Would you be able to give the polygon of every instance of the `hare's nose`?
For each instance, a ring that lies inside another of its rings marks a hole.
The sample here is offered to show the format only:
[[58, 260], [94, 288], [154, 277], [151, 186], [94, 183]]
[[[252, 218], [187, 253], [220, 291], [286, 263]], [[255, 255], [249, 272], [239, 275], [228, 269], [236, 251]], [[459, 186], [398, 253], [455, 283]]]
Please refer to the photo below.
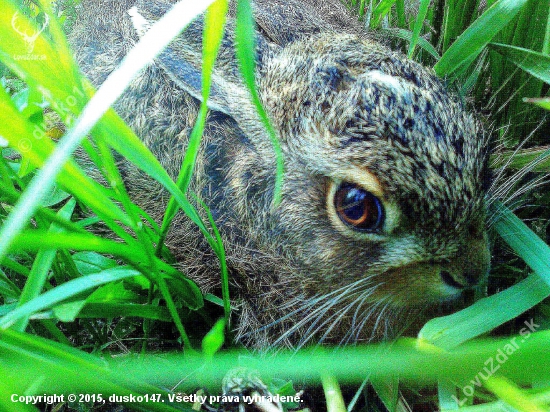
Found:
[[440, 277], [445, 284], [454, 288], [461, 289], [474, 286], [483, 278], [485, 273], [481, 273], [465, 272], [461, 274], [453, 276], [450, 272], [446, 270], [442, 270], [440, 273]]
[[448, 271], [443, 270], [440, 272], [440, 276], [443, 282], [449, 286], [460, 289], [464, 288], [464, 286], [456, 281], [453, 277]]
[[468, 246], [462, 249], [460, 253], [454, 258], [448, 261], [441, 263], [440, 269], [440, 277], [443, 283], [456, 289], [462, 289], [475, 286], [484, 280], [490, 268], [490, 254], [485, 235], [483, 238], [470, 240]]

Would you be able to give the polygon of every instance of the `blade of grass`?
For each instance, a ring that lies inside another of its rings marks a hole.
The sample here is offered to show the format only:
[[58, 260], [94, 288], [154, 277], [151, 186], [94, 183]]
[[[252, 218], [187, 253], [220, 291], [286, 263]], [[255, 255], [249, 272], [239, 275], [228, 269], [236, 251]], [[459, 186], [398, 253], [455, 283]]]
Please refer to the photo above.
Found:
[[[262, 378], [276, 377], [282, 379], [304, 380], [308, 382], [318, 381], [319, 375], [329, 373], [342, 385], [346, 383], [361, 382], [367, 374], [380, 379], [399, 377], [404, 380], [410, 379], [427, 383], [443, 378], [458, 380], [465, 378], [471, 379], [484, 366], [484, 362], [506, 344], [510, 343], [510, 337], [471, 342], [449, 352], [431, 346], [424, 348], [417, 339], [402, 339], [392, 345], [382, 344], [351, 347], [342, 347], [322, 353], [317, 349], [308, 348], [298, 352], [280, 350], [276, 356], [252, 357], [247, 351], [222, 351], [213, 356], [212, 362], [205, 364], [202, 356], [188, 356], [168, 355], [162, 360], [166, 367], [159, 367], [159, 363], [154, 357], [145, 355], [142, 359], [143, 363], [132, 363], [119, 359], [108, 360], [114, 370], [117, 363], [126, 366], [125, 372], [146, 382], [155, 382], [166, 385], [180, 381], [183, 374], [189, 378], [183, 385], [182, 389], [193, 387], [200, 381], [210, 383], [206, 385], [215, 387], [229, 369], [239, 366], [243, 366], [262, 371]], [[501, 367], [501, 371], [514, 380], [522, 382], [540, 374], [547, 377], [550, 373], [547, 366], [550, 359], [550, 353], [547, 349], [550, 337], [550, 331], [533, 332], [516, 353]], [[188, 373], [201, 368], [200, 376], [192, 376]], [[382, 350], [385, 356], [379, 356]]]
[[[149, 389], [145, 393], [157, 393], [158, 388], [149, 386], [146, 382], [155, 382], [157, 386], [170, 387], [181, 380], [182, 375], [187, 377], [178, 390], [192, 389], [198, 386], [219, 389], [219, 383], [229, 369], [240, 365], [261, 370], [263, 377], [291, 378], [296, 380], [315, 381], [320, 374], [329, 372], [342, 383], [361, 382], [366, 375], [370, 374], [381, 379], [399, 376], [403, 379], [420, 379], [424, 382], [434, 382], [445, 377], [454, 380], [469, 379], [482, 369], [486, 361], [505, 345], [510, 343], [510, 337], [468, 343], [452, 352], [448, 352], [423, 345], [416, 339], [403, 339], [392, 345], [380, 344], [367, 346], [345, 347], [323, 353], [309, 348], [298, 352], [281, 350], [274, 356], [251, 356], [247, 350], [217, 352], [208, 363], [202, 355], [165, 354], [161, 357], [155, 355], [106, 357], [102, 359], [39, 337], [8, 330], [0, 330], [0, 353], [3, 361], [0, 367], [9, 370], [17, 370], [22, 379], [13, 384], [23, 385], [25, 380], [38, 374], [46, 377], [43, 386], [35, 390], [46, 390], [46, 386], [54, 393], [84, 385], [88, 392], [100, 393], [99, 385], [139, 385], [140, 390]], [[549, 376], [550, 352], [546, 349], [550, 343], [550, 331], [533, 333], [499, 370], [518, 382], [530, 381], [534, 375], [542, 379]], [[111, 392], [114, 388], [102, 386], [103, 391]], [[84, 378], [72, 381], [77, 373]], [[67, 379], [58, 373], [68, 373]], [[382, 349], [384, 356], [379, 356]]]
[[550, 98], [524, 98], [523, 101], [528, 103], [532, 103], [537, 105], [547, 110], [550, 110]]
[[225, 340], [225, 336], [224, 332], [226, 327], [225, 320], [223, 318], [218, 320], [207, 334], [206, 334], [201, 343], [202, 352], [205, 359], [211, 360], [213, 355], [219, 351], [222, 347]]
[[497, 202], [493, 204], [496, 220], [494, 225], [498, 233], [530, 267], [534, 270], [536, 275], [545, 281], [550, 288], [550, 246], [544, 242], [533, 232], [516, 216], [508, 209], [501, 204]]
[[206, 212], [218, 244], [222, 245], [222, 246], [219, 250], [220, 255], [218, 256], [220, 263], [222, 295], [225, 321], [227, 326], [230, 326], [230, 318], [231, 308], [230, 304], [229, 281], [229, 276], [226, 259], [225, 252], [222, 239], [220, 234], [215, 224], [214, 219], [208, 207], [200, 199], [196, 198], [197, 201], [200, 202], [203, 208]]
[[22, 265], [16, 261], [9, 257], [6, 257], [2, 262], [2, 266], [9, 269], [15, 271], [13, 272], [17, 273], [27, 277], [30, 272], [30, 271], [26, 266]]
[[397, 408], [399, 400], [399, 380], [397, 376], [392, 378], [383, 380], [373, 379], [371, 383], [377, 395], [385, 406], [389, 412], [394, 412], [401, 410]]
[[[143, 266], [144, 257], [140, 248], [133, 245], [124, 245], [120, 243], [89, 234], [86, 235], [80, 234], [58, 233], [56, 237], [47, 236], [47, 232], [38, 230], [28, 230], [18, 235], [13, 243], [13, 249], [36, 251], [42, 248], [65, 249], [87, 251], [95, 251], [101, 253], [111, 254], [123, 258], [137, 268], [146, 276], [151, 280], [149, 269], [147, 266]], [[155, 258], [159, 269], [168, 275], [185, 283], [186, 287], [179, 290], [185, 295], [180, 296], [190, 308], [196, 309], [202, 306], [202, 294], [196, 285], [171, 266], [160, 260]]]
[[[40, 249], [34, 261], [29, 275], [21, 294], [18, 304], [20, 306], [37, 297], [43, 289], [50, 269], [57, 252], [55, 249]], [[62, 219], [70, 219], [76, 204], [76, 200], [72, 199], [57, 213]], [[23, 317], [13, 325], [13, 328], [19, 331], [24, 331], [28, 324], [28, 317]], [[63, 229], [52, 224], [47, 234], [49, 236], [55, 236], [63, 231]]]
[[[0, 363], [0, 370], [3, 376], [11, 376], [15, 375], [21, 377], [11, 381], [15, 393], [31, 393], [35, 394], [54, 393], [87, 393], [129, 395], [161, 394], [168, 401], [167, 390], [148, 384], [121, 370], [113, 372], [102, 359], [70, 347], [35, 336], [9, 330], [0, 330], [0, 353], [3, 359], [10, 359], [9, 363]], [[171, 404], [160, 402], [148, 402], [134, 403], [128, 402], [122, 402], [137, 410], [166, 412], [185, 411], [192, 412], [192, 409], [180, 404]], [[32, 382], [33, 388], [29, 387]]]
[[455, 384], [451, 381], [447, 379], [443, 379], [438, 382], [438, 397], [439, 409], [442, 411], [458, 410], [459, 408], [458, 402], [455, 401], [456, 395], [456, 388]]
[[397, 0], [381, 0], [373, 10], [370, 28], [374, 29], [379, 27], [381, 23], [383, 18], [390, 12], [391, 8], [396, 1]]
[[2, 259], [16, 235], [22, 230], [31, 216], [38, 207], [46, 192], [52, 188], [55, 177], [79, 144], [102, 116], [123, 92], [135, 75], [161, 50], [197, 15], [202, 12], [213, 1], [207, 0], [191, 2], [182, 2], [178, 3], [154, 25], [124, 59], [121, 66], [110, 75], [84, 109], [81, 115], [69, 132], [61, 139], [58, 145], [21, 197], [19, 202], [7, 219], [0, 232], [0, 260]]
[[97, 236], [91, 234], [71, 233], [58, 233], [55, 237], [49, 236], [47, 231], [39, 230], [27, 230], [17, 235], [12, 245], [13, 249], [17, 250], [38, 251], [43, 247], [48, 248], [90, 251], [95, 251], [101, 253], [112, 254], [127, 259], [136, 264], [144, 260], [139, 248], [136, 248]]
[[[199, 115], [191, 133], [188, 145], [178, 179], [178, 185], [184, 194], [186, 193], [190, 182], [198, 153], [208, 111], [207, 103], [210, 95], [210, 90], [212, 81], [211, 78], [219, 48], [223, 37], [226, 16], [228, 8], [228, 4], [227, 0], [217, 0], [208, 8], [205, 18], [203, 38], [202, 71], [202, 100], [199, 111]], [[172, 200], [172, 209], [175, 205]]]
[[[211, 77], [218, 52], [223, 36], [228, 4], [227, 0], [218, 0], [211, 5], [206, 14], [203, 38], [202, 85], [202, 99], [197, 120], [190, 135], [189, 142], [177, 180], [177, 184], [181, 191], [186, 194], [191, 180], [199, 149], [208, 111], [207, 103], [210, 93]], [[159, 255], [170, 224], [178, 208], [175, 200], [172, 196], [169, 202], [162, 222], [161, 233], [157, 248], [157, 255]], [[217, 247], [214, 249], [220, 261], [222, 272], [227, 274], [224, 247], [213, 220], [210, 218], [210, 223], [216, 235], [214, 239]], [[229, 307], [225, 308], [226, 323], [229, 321]]]
[[489, 47], [504, 56], [508, 60], [512, 62], [519, 67], [533, 76], [549, 84], [550, 84], [550, 56], [548, 55], [523, 48], [509, 45], [496, 43], [489, 43]]
[[438, 63], [434, 67], [435, 72], [440, 76], [447, 76], [451, 74], [463, 65], [466, 60], [472, 61], [501, 29], [506, 26], [521, 9], [526, 4], [528, 0], [500, 0], [496, 2], [487, 10], [471, 25], [463, 32], [442, 56]]
[[405, 5], [404, 0], [396, 0], [395, 5], [396, 6], [397, 22], [399, 28], [404, 28], [408, 27], [407, 24], [407, 17], [405, 11]]
[[102, 303], [87, 303], [82, 309], [78, 315], [78, 318], [115, 318], [120, 316], [129, 317], [139, 317], [139, 318], [156, 320], [166, 322], [171, 322], [172, 320], [171, 314], [167, 308], [162, 306], [155, 306], [136, 304], [124, 304], [100, 302]]
[[55, 339], [59, 342], [65, 345], [70, 346], [72, 345], [71, 341], [60, 331], [56, 325], [56, 324], [57, 323], [47, 319], [45, 319], [40, 322], [44, 329], [48, 331], [54, 339]]
[[[0, 156], [0, 176], [2, 187], [6, 187], [7, 190], [15, 191], [15, 188], [13, 183], [11, 177], [12, 174], [10, 169], [11, 169], [7, 163], [5, 158], [2, 156]], [[1, 155], [1, 151], [0, 149], [0, 153]]]
[[32, 314], [45, 309], [79, 294], [107, 283], [121, 280], [125, 278], [142, 275], [137, 271], [126, 267], [115, 267], [117, 268], [108, 269], [99, 273], [78, 278], [67, 282], [38, 296], [33, 299], [22, 304], [0, 319], [0, 329], [8, 328], [14, 325], [16, 321], [30, 317]]
[[[388, 28], [390, 29], [382, 29], [381, 31], [391, 36], [405, 40], [411, 42], [413, 34], [410, 30], [402, 29]], [[427, 52], [437, 60], [441, 58], [436, 49], [427, 41], [424, 38], [420, 37], [417, 40], [417, 45]]]
[[441, 28], [439, 32], [441, 33], [439, 40], [439, 44], [441, 45], [440, 49], [443, 53], [448, 49], [450, 42], [451, 36], [452, 34], [450, 29], [451, 23], [450, 25], [451, 5], [451, 1], [443, 1], [443, 15], [441, 23]]
[[486, 61], [487, 53], [483, 52], [481, 55], [470, 74], [464, 81], [460, 89], [460, 96], [466, 96], [471, 91], [478, 82], [479, 78], [482, 73], [484, 65]]
[[410, 59], [412, 57], [420, 36], [420, 33], [424, 25], [424, 21], [426, 17], [430, 3], [430, 0], [421, 0], [417, 17], [414, 24], [412, 36], [407, 55]]
[[539, 406], [533, 402], [528, 395], [510, 380], [503, 377], [494, 375], [485, 380], [484, 386], [508, 404], [520, 411], [525, 412], [545, 412], [549, 410]]
[[5, 301], [17, 300], [21, 294], [21, 290], [17, 286], [16, 284], [11, 281], [4, 272], [0, 269], [0, 296], [4, 297]]
[[265, 110], [262, 105], [257, 91], [255, 85], [255, 57], [256, 53], [255, 46], [255, 31], [250, 0], [238, 0], [237, 7], [237, 17], [235, 33], [236, 39], [236, 52], [242, 76], [249, 91], [252, 97], [253, 102], [265, 128], [270, 138], [275, 152], [276, 160], [276, 175], [274, 192], [273, 197], [273, 207], [277, 206], [281, 202], [284, 168], [284, 162], [281, 147], [275, 130], [271, 124]]
[[327, 408], [327, 412], [347, 412], [347, 411], [340, 387], [339, 383], [332, 375], [328, 374], [322, 374], [321, 379], [324, 392], [326, 400]]
[[547, 146], [535, 148], [525, 149], [517, 151], [508, 151], [493, 156], [492, 163], [495, 167], [500, 167], [504, 166], [508, 169], [514, 169], [519, 170], [525, 167], [530, 166], [531, 171], [536, 172], [550, 172], [550, 148]]
[[351, 400], [348, 405], [347, 411], [350, 412], [354, 411], [356, 405], [358, 401], [363, 395], [365, 389], [370, 380], [370, 376], [368, 374], [362, 381], [360, 386], [358, 387], [354, 396]]

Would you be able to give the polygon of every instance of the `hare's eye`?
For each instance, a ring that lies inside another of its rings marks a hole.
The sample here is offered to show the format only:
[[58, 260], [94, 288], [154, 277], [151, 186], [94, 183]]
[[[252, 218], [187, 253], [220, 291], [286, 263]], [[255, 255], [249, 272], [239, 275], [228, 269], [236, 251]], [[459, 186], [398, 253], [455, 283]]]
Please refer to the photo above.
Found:
[[382, 226], [384, 218], [384, 209], [379, 199], [371, 193], [357, 185], [349, 183], [342, 183], [336, 191], [334, 198], [334, 206], [339, 218], [346, 224], [355, 230], [367, 232], [375, 232]]

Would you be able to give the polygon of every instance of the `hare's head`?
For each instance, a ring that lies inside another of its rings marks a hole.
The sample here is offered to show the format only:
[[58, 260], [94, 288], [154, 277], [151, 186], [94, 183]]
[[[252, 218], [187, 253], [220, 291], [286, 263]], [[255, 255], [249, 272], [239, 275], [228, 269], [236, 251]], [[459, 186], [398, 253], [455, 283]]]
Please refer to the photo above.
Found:
[[318, 283], [336, 287], [361, 279], [370, 278], [377, 289], [373, 296], [406, 305], [438, 300], [455, 295], [462, 289], [476, 284], [488, 270], [489, 259], [484, 224], [484, 208], [485, 138], [478, 124], [426, 69], [380, 46], [353, 36], [329, 34], [293, 43], [267, 62], [259, 82], [266, 106], [284, 144], [287, 174], [285, 198], [280, 213], [282, 226], [294, 243], [297, 255], [309, 266]]
[[[483, 181], [486, 168], [485, 137], [479, 125], [446, 90], [429, 70], [360, 35], [339, 33], [326, 22], [320, 27], [310, 24], [303, 30], [285, 21], [273, 11], [266, 12], [261, 6], [257, 11], [257, 85], [259, 94], [282, 145], [285, 167], [282, 204], [272, 209], [275, 157], [271, 142], [240, 79], [232, 47], [232, 29], [228, 29], [219, 63], [215, 71], [210, 107], [230, 120], [240, 135], [230, 163], [224, 165], [228, 196], [244, 242], [258, 249], [268, 245], [286, 259], [297, 287], [305, 297], [338, 295], [337, 307], [344, 307], [351, 315], [374, 305], [404, 308], [445, 300], [478, 283], [488, 270], [489, 255], [484, 224], [485, 217]], [[158, 58], [158, 62], [182, 88], [200, 100], [200, 55], [196, 31], [176, 41]]]

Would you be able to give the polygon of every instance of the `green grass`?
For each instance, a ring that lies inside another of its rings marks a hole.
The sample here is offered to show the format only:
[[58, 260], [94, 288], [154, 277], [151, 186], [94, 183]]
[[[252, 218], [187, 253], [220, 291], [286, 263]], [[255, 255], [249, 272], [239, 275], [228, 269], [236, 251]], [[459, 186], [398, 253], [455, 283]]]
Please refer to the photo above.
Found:
[[[340, 349], [312, 349], [261, 360], [237, 350], [221, 350], [230, 313], [224, 246], [212, 218], [203, 222], [188, 189], [206, 117], [206, 105], [202, 105], [177, 181], [173, 182], [157, 160], [109, 106], [119, 96], [132, 75], [145, 65], [149, 57], [143, 50], [158, 51], [186, 24], [178, 11], [142, 40], [148, 44], [137, 50], [101, 89], [95, 92], [76, 67], [59, 21], [71, 21], [66, 15], [56, 16], [44, 0], [41, 8], [10, 0], [0, 4], [0, 60], [3, 64], [0, 94], [0, 137], [10, 143], [0, 158], [0, 372], [0, 405], [7, 410], [36, 410], [34, 406], [9, 402], [10, 394], [78, 393], [167, 394], [167, 388], [191, 392], [198, 386], [218, 392], [226, 370], [237, 365], [256, 367], [280, 394], [292, 390], [290, 380], [324, 386], [330, 411], [343, 410], [338, 387], [357, 388], [368, 379], [388, 409], [399, 410], [400, 394], [432, 387], [430, 403], [417, 395], [405, 399], [445, 410], [501, 411], [503, 401], [520, 411], [550, 410], [549, 325], [550, 308], [543, 301], [550, 293], [550, 251], [549, 246], [550, 190], [544, 178], [548, 171], [549, 122], [543, 123], [548, 105], [550, 62], [550, 0], [489, 0], [486, 8], [479, 8], [479, 0], [446, 0], [436, 7], [422, 0], [417, 11], [409, 11], [403, 1], [354, 1], [348, 5], [368, 27], [394, 37], [396, 47], [434, 70], [491, 124], [493, 153], [491, 163], [502, 189], [491, 203], [492, 217], [488, 223], [495, 238], [493, 266], [489, 282], [490, 296], [451, 316], [431, 320], [423, 328], [418, 339], [402, 339], [393, 344]], [[198, 287], [172, 266], [173, 259], [162, 242], [177, 209], [181, 209], [206, 238], [220, 262], [223, 296], [202, 295]], [[164, 186], [172, 197], [160, 227], [131, 201], [115, 164], [113, 149]], [[257, 97], [253, 82], [250, 7], [245, 0], [239, 2], [238, 32], [241, 72], [276, 147], [278, 143]], [[209, 11], [203, 59], [203, 101], [207, 101], [210, 73], [220, 42], [226, 3], [219, 0]], [[19, 27], [30, 33], [50, 15], [49, 27], [35, 40], [33, 54], [44, 58], [29, 61], [21, 57], [29, 45], [12, 31], [12, 16], [19, 11]], [[111, 184], [107, 188], [89, 178], [70, 156], [80, 143]], [[512, 342], [522, 342], [495, 374], [485, 379], [486, 361]], [[56, 111], [69, 130], [59, 141], [52, 140], [54, 128], [46, 125], [48, 111]], [[128, 405], [143, 410], [191, 410], [191, 404], [146, 403]], [[99, 221], [119, 242], [90, 230]], [[355, 394], [353, 411], [365, 410], [358, 398], [368, 397], [366, 389]], [[278, 154], [277, 193], [284, 178], [282, 157]], [[210, 307], [222, 307], [223, 320], [210, 319]], [[164, 348], [184, 348], [183, 354], [164, 354]], [[537, 331], [525, 330], [525, 320], [537, 323]], [[158, 332], [167, 326], [177, 331], [167, 337]], [[197, 12], [211, 2], [197, 2]], [[84, 138], [91, 131], [95, 145]], [[93, 410], [91, 405], [79, 405], [80, 410]], [[492, 332], [498, 339], [484, 339]]]

